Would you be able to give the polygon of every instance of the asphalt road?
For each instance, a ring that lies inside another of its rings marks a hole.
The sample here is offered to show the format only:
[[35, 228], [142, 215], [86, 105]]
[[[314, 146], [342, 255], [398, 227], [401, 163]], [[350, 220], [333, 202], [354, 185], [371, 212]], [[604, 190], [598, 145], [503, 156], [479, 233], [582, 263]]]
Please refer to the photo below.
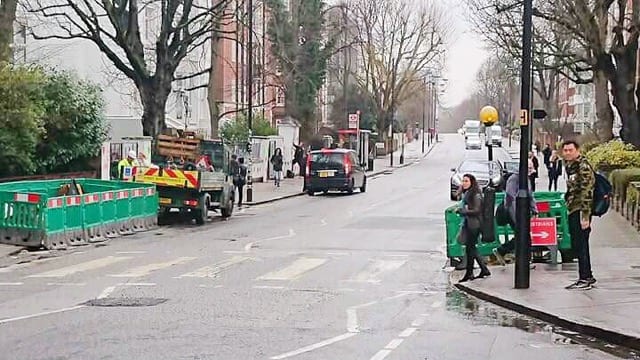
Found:
[[547, 326], [471, 299], [449, 287], [444, 250], [443, 209], [451, 204], [448, 195], [450, 169], [465, 157], [483, 157], [487, 150], [465, 152], [462, 137], [450, 134], [421, 162], [370, 181], [366, 194], [301, 197], [244, 210], [227, 221], [216, 219], [203, 227], [187, 226], [164, 227], [152, 232], [114, 240], [102, 247], [86, 247], [64, 255], [0, 269], [0, 359], [404, 359], [610, 359], [615, 357], [571, 342]]

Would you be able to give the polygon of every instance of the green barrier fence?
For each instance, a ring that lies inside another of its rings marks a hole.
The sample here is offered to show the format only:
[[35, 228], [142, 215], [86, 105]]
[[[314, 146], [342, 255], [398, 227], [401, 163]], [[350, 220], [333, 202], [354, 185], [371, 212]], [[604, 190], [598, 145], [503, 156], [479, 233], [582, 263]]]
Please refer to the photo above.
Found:
[[[555, 217], [557, 230], [558, 249], [562, 252], [571, 250], [571, 241], [569, 233], [568, 216], [566, 205], [564, 201], [564, 194], [560, 192], [535, 192], [534, 197], [538, 205], [539, 217]], [[445, 210], [447, 256], [450, 258], [464, 257], [465, 247], [457, 242], [457, 236], [461, 223], [461, 219], [460, 215], [454, 212], [456, 206], [451, 206]], [[478, 251], [481, 256], [487, 256], [491, 255], [494, 248], [498, 247], [514, 234], [510, 226], [499, 226], [495, 223], [495, 239], [490, 242], [485, 242], [481, 240], [477, 247]], [[495, 208], [504, 200], [505, 192], [496, 193], [495, 202]]]
[[157, 214], [158, 200], [154, 185], [115, 181], [107, 181], [92, 179], [75, 179], [76, 183], [82, 187], [83, 195], [58, 196], [64, 185], [70, 184], [69, 180], [24, 181], [0, 184], [0, 242], [31, 247], [43, 246], [49, 249], [64, 248], [69, 246], [86, 244], [92, 242], [103, 241], [107, 238], [146, 230], [157, 225]]

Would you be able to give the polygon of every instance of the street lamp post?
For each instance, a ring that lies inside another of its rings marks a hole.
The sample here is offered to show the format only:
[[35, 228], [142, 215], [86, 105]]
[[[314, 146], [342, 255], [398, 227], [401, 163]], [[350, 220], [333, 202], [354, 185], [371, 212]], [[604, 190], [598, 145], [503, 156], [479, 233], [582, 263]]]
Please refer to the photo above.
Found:
[[481, 109], [479, 116], [481, 122], [485, 125], [485, 130], [488, 126], [489, 130], [489, 141], [487, 142], [488, 156], [488, 160], [491, 161], [493, 160], [493, 156], [491, 134], [491, 126], [497, 122], [499, 117], [497, 109], [491, 106], [486, 106]]
[[523, 45], [522, 49], [521, 90], [520, 126], [521, 132], [519, 170], [519, 188], [516, 200], [516, 224], [518, 229], [516, 243], [515, 277], [514, 281], [516, 289], [526, 289], [530, 287], [530, 271], [529, 264], [531, 237], [530, 232], [530, 219], [529, 206], [530, 200], [528, 189], [528, 158], [530, 122], [531, 92], [532, 35], [533, 0], [524, 0], [523, 23]]
[[252, 100], [253, 92], [253, 0], [248, 0], [247, 6], [248, 20], [248, 38], [247, 47], [248, 51], [247, 56], [247, 100], [248, 104], [247, 121], [249, 132], [249, 138], [247, 144], [247, 155], [248, 159], [247, 172], [247, 194], [246, 198], [247, 202], [253, 202], [252, 175], [252, 148], [251, 143], [253, 114], [253, 98]]
[[[425, 129], [426, 107], [427, 95], [426, 91], [425, 92], [425, 96], [422, 102], [422, 151], [423, 155], [425, 152]], [[425, 90], [426, 90], [426, 82], [426, 78], [422, 80], [425, 86]]]

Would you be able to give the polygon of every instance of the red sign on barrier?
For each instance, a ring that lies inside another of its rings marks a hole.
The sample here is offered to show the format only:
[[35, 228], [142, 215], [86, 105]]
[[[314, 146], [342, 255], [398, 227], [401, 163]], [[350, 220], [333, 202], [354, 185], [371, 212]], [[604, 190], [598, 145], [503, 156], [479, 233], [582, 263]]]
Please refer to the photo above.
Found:
[[532, 246], [553, 246], [557, 245], [557, 235], [556, 218], [531, 218], [531, 240]]

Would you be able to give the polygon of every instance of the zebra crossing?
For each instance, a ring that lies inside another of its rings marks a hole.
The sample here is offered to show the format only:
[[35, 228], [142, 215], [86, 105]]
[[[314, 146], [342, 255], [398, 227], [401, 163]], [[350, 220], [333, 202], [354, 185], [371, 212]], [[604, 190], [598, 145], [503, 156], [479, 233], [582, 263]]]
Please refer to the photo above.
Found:
[[221, 278], [224, 273], [234, 272], [234, 279], [250, 280], [252, 285], [282, 285], [276, 283], [310, 280], [355, 283], [366, 285], [379, 284], [385, 281], [393, 281], [393, 273], [400, 271], [411, 261], [424, 262], [424, 258], [416, 255], [403, 257], [391, 254], [382, 254], [370, 257], [346, 254], [337, 255], [328, 252], [323, 254], [285, 254], [269, 257], [258, 258], [249, 254], [233, 255], [229, 254], [222, 258], [207, 264], [207, 258], [195, 256], [179, 256], [148, 260], [145, 254], [116, 254], [70, 264], [62, 264], [58, 267], [47, 266], [46, 270], [29, 274], [22, 268], [17, 269], [15, 275], [9, 268], [0, 274], [0, 288], [18, 286], [42, 279], [48, 284], [83, 284], [96, 277], [119, 279], [128, 282], [145, 282], [151, 277], [158, 278], [162, 281], [169, 279], [187, 281], [197, 279], [209, 280]]

